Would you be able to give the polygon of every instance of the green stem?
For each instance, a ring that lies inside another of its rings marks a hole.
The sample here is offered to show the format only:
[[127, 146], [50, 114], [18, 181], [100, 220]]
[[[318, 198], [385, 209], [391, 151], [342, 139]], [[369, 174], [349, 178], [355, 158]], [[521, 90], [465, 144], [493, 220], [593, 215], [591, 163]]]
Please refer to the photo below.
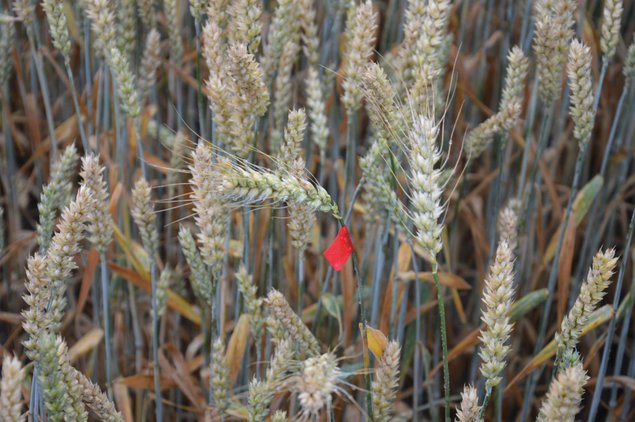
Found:
[[141, 170], [143, 176], [147, 181], [148, 177], [145, 161], [141, 135], [140, 125], [141, 127], [140, 117], [136, 116], [134, 119], [134, 123], [136, 142], [138, 158], [140, 164]]
[[156, 262], [153, 258], [151, 265], [151, 290], [152, 312], [152, 352], [154, 364], [153, 369], [155, 397], [155, 412], [157, 422], [163, 422], [163, 411], [160, 382], [159, 359], [158, 348], [159, 350], [159, 322], [158, 313], [156, 265]]
[[449, 370], [448, 357], [447, 336], [445, 316], [445, 308], [443, 294], [438, 274], [438, 263], [435, 261], [432, 265], [432, 273], [437, 291], [438, 307], [440, 322], [441, 340], [443, 359], [444, 387], [445, 419], [446, 422], [450, 422], [450, 387]]
[[109, 303], [110, 299], [109, 294], [107, 272], [107, 264], [105, 251], [100, 253], [101, 279], [102, 301], [103, 313], [104, 339], [106, 359], [106, 376], [109, 394], [112, 398], [112, 357], [110, 323], [110, 316]]
[[480, 419], [483, 420], [485, 416], [488, 404], [491, 397], [492, 389], [490, 386], [487, 386], [486, 389], [482, 407], [481, 408], [480, 415]]
[[[536, 179], [540, 158], [549, 138], [549, 134], [553, 117], [553, 106], [550, 105], [546, 108], [547, 112], [547, 116], [543, 116], [539, 136], [538, 142], [530, 172], [530, 181], [527, 187], [529, 192], [527, 193], [528, 197], [524, 203], [526, 210], [525, 218], [523, 219], [522, 224], [526, 224], [526, 221], [529, 217], [529, 212], [530, 206], [533, 202], [534, 192], [534, 186]], [[525, 186], [524, 184], [525, 178], [524, 172], [521, 176], [521, 181], [518, 194], [520, 200], [520, 196], [524, 194]]]
[[297, 250], [298, 256], [297, 274], [298, 284], [298, 302], [297, 311], [298, 315], [302, 315], [303, 305], [303, 299], [305, 287], [304, 272], [304, 250]]
[[58, 148], [55, 133], [55, 128], [53, 120], [53, 114], [47, 80], [44, 74], [43, 62], [36, 42], [32, 34], [33, 31], [29, 28], [27, 28], [27, 33], [33, 59], [35, 65], [36, 73], [42, 93], [42, 98], [45, 110], [46, 119], [49, 133], [49, 138], [51, 149], [51, 164], [57, 158], [58, 152]]
[[503, 392], [503, 388], [501, 384], [500, 384], [496, 386], [495, 395], [495, 409], [494, 420], [498, 422], [502, 422], [502, 404]]
[[[364, 290], [363, 280], [360, 276], [359, 271], [357, 257], [356, 253], [353, 251], [352, 258], [353, 269], [357, 282], [357, 299], [360, 312], [360, 318], [363, 328], [363, 339], [364, 343], [367, 343], [366, 333], [367, 331], [367, 318], [365, 308], [363, 301], [363, 288]], [[373, 420], [372, 400], [371, 379], [370, 372], [367, 371], [364, 375], [366, 394], [366, 402], [367, 412], [369, 420]]]
[[414, 414], [412, 419], [416, 422], [418, 421], [419, 400], [421, 397], [421, 381], [420, 377], [421, 371], [421, 348], [422, 344], [421, 333], [421, 290], [419, 282], [419, 268], [416, 254], [412, 245], [411, 244], [412, 263], [412, 267], [415, 274], [414, 286], [415, 288], [415, 306], [416, 310], [415, 331], [415, 344], [414, 367], [414, 385], [413, 408]]
[[77, 124], [79, 128], [82, 145], [85, 153], [91, 152], [84, 126], [81, 111], [79, 105], [78, 97], [73, 76], [73, 73], [68, 59], [66, 57], [64, 60], [67, 73], [71, 89], [71, 94], [75, 111], [77, 118]]
[[204, 361], [205, 367], [209, 367], [210, 363], [211, 343], [212, 336], [211, 333], [212, 329], [211, 314], [211, 308], [204, 303], [202, 303], [203, 311], [203, 318], [201, 322], [201, 326], [203, 337], [203, 351]]
[[344, 210], [348, 195], [351, 190], [354, 182], [355, 175], [356, 141], [355, 137], [356, 117], [356, 113], [352, 112], [348, 115], [347, 126], [347, 134], [346, 153], [344, 171], [344, 184], [340, 207]]

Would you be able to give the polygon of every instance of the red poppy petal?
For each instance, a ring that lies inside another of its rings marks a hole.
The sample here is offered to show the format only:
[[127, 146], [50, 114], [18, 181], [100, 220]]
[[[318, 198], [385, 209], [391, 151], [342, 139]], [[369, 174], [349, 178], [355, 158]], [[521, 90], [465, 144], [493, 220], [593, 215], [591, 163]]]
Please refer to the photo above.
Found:
[[346, 226], [342, 226], [332, 244], [324, 251], [323, 255], [329, 262], [336, 271], [340, 271], [353, 252], [353, 244], [348, 230]]

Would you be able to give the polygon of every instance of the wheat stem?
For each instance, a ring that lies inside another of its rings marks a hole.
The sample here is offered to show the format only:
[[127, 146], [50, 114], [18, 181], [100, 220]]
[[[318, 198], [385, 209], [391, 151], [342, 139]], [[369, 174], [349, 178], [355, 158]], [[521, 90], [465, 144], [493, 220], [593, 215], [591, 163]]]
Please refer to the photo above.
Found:
[[480, 417], [482, 420], [485, 416], [487, 408], [488, 405], [491, 397], [492, 391], [492, 387], [490, 386], [486, 386], [485, 394], [484, 396], [483, 403], [480, 410]]
[[136, 142], [138, 158], [140, 164], [142, 176], [147, 180], [148, 179], [148, 175], [146, 167], [143, 148], [141, 134], [141, 124], [140, 117], [134, 117], [134, 126]]
[[297, 250], [297, 268], [298, 290], [298, 296], [297, 313], [302, 316], [303, 304], [303, 299], [305, 287], [304, 272], [304, 250]]
[[529, 175], [529, 182], [527, 189], [529, 192], [525, 193], [525, 182], [526, 175], [523, 171], [521, 175], [521, 180], [519, 185], [518, 198], [520, 200], [523, 193], [528, 196], [524, 202], [525, 207], [525, 217], [523, 220], [523, 227], [530, 217], [530, 213], [534, 198], [534, 190], [539, 162], [543, 151], [547, 143], [552, 122], [554, 109], [553, 104], [549, 104], [545, 109], [547, 114], [543, 118], [541, 124], [538, 141], [531, 169]]
[[449, 370], [448, 355], [447, 336], [445, 316], [445, 307], [443, 294], [438, 274], [438, 265], [436, 261], [432, 265], [432, 273], [437, 291], [438, 309], [440, 321], [440, 330], [443, 360], [444, 388], [445, 421], [450, 422], [450, 387]]
[[104, 335], [104, 341], [106, 356], [106, 374], [108, 390], [110, 398], [112, 398], [112, 378], [113, 374], [112, 369], [112, 356], [111, 343], [110, 320], [110, 315], [109, 304], [110, 300], [107, 275], [107, 261], [105, 252], [100, 253], [101, 281], [102, 299], [103, 313]]
[[55, 132], [55, 128], [51, 103], [47, 80], [44, 74], [43, 64], [41, 54], [36, 42], [33, 38], [32, 29], [28, 29], [27, 31], [32, 58], [35, 65], [37, 78], [42, 92], [42, 97], [48, 129], [51, 152], [50, 158], [52, 163], [55, 158], [56, 160], [58, 153], [58, 147]]
[[419, 281], [419, 269], [417, 257], [413, 247], [411, 244], [412, 264], [415, 275], [414, 285], [415, 291], [415, 307], [416, 311], [415, 330], [415, 343], [414, 368], [414, 394], [413, 398], [414, 420], [416, 422], [419, 420], [419, 415], [417, 410], [419, 406], [419, 400], [421, 397], [421, 385], [420, 374], [422, 373], [421, 368], [421, 349], [422, 345], [421, 336], [421, 291]]
[[77, 124], [79, 128], [83, 149], [85, 154], [91, 152], [84, 126], [80, 107], [79, 106], [78, 97], [72, 70], [68, 59], [64, 58], [65, 66], [71, 89], [71, 94], [76, 115], [77, 119]]
[[92, 96], [92, 85], [91, 58], [90, 54], [91, 52], [90, 34], [91, 36], [90, 20], [84, 17], [83, 23], [84, 47], [82, 53], [82, 59], [83, 63], [86, 88], [87, 124], [87, 133], [91, 134], [93, 129], [92, 124], [93, 111]]
[[341, 205], [342, 209], [345, 209], [345, 206], [349, 192], [351, 191], [355, 176], [356, 146], [356, 128], [357, 112], [352, 112], [348, 114], [347, 127], [346, 154], [344, 166], [344, 185], [342, 194]]
[[152, 258], [151, 267], [151, 291], [152, 313], [152, 354], [154, 363], [153, 370], [155, 401], [155, 414], [158, 422], [163, 422], [163, 407], [160, 382], [159, 361], [159, 355], [158, 351], [159, 347], [159, 322], [158, 311], [156, 265], [155, 258]]

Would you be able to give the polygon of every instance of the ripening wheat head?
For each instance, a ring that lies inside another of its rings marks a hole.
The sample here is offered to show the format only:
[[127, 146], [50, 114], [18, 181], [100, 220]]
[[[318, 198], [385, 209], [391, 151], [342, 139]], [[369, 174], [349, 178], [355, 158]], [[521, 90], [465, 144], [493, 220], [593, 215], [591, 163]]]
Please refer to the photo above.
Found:
[[602, 53], [605, 55], [607, 60], [610, 60], [615, 54], [616, 48], [619, 40], [620, 34], [621, 19], [623, 11], [623, 0], [604, 0], [604, 6], [601, 25], [601, 32], [600, 45]]
[[518, 236], [517, 232], [518, 228], [518, 217], [520, 202], [515, 199], [511, 199], [508, 203], [499, 213], [497, 227], [498, 234], [501, 241], [505, 241], [509, 246], [510, 251], [515, 255], [518, 243]]
[[378, 361], [374, 380], [371, 387], [373, 400], [373, 416], [376, 421], [382, 422], [391, 420], [392, 409], [399, 385], [399, 366], [401, 347], [397, 341], [390, 341], [385, 348], [381, 357]]
[[161, 64], [161, 60], [160, 33], [154, 28], [152, 28], [146, 37], [145, 46], [141, 63], [141, 68], [139, 72], [139, 80], [138, 85], [140, 98], [144, 98], [149, 96], [152, 88], [156, 82], [159, 65]]
[[362, 93], [361, 86], [361, 80], [365, 65], [372, 56], [375, 37], [377, 16], [370, 1], [366, 1], [359, 5], [354, 5], [348, 16], [345, 35], [346, 39], [346, 60], [343, 71], [345, 76], [342, 86], [344, 93], [342, 101], [349, 113], [354, 112], [361, 106]]
[[556, 378], [551, 381], [547, 395], [543, 401], [537, 420], [539, 422], [573, 422], [575, 417], [580, 410], [583, 393], [583, 389], [588, 379], [586, 372], [583, 368], [582, 363], [578, 361], [568, 368], [559, 371]]
[[201, 255], [206, 265], [208, 265], [214, 275], [220, 274], [225, 259], [225, 236], [228, 229], [227, 224], [227, 209], [217, 197], [213, 178], [210, 177], [210, 168], [214, 166], [213, 152], [211, 148], [203, 142], [200, 142], [192, 156], [192, 163], [190, 170], [192, 176], [190, 183], [192, 190], [192, 197], [194, 205], [195, 221], [199, 230], [197, 237]]
[[77, 370], [73, 369], [74, 374], [81, 389], [81, 396], [83, 401], [86, 406], [99, 420], [107, 422], [123, 422], [124, 418], [120, 412], [116, 410], [114, 403], [110, 400], [106, 394], [102, 392], [98, 386], [96, 385], [83, 374]]
[[481, 331], [480, 339], [481, 343], [481, 349], [479, 354], [482, 360], [480, 371], [486, 379], [486, 384], [488, 388], [496, 387], [502, 380], [500, 375], [506, 363], [506, 357], [511, 347], [507, 344], [513, 326], [510, 320], [509, 312], [512, 304], [513, 296], [513, 254], [507, 242], [502, 240], [497, 249], [494, 263], [491, 265], [489, 274], [485, 281], [485, 289], [483, 293], [483, 301], [485, 308], [482, 318], [486, 328]]
[[247, 312], [249, 316], [249, 322], [253, 336], [259, 340], [264, 323], [263, 310], [263, 299], [258, 297], [257, 292], [257, 287], [254, 283], [252, 278], [248, 273], [245, 267], [241, 266], [235, 276], [238, 283], [238, 288], [242, 295], [244, 300]]
[[535, 32], [533, 46], [537, 63], [537, 76], [539, 80], [539, 87], [540, 97], [544, 104], [550, 105], [560, 97], [562, 72], [567, 59], [568, 46], [573, 36], [574, 15], [576, 10], [576, 3], [571, 0], [539, 0], [534, 6]]
[[557, 356], [556, 363], [559, 365], [569, 366], [568, 362], [563, 361], [564, 356], [570, 356], [572, 351], [575, 351], [577, 343], [581, 335], [583, 326], [587, 323], [588, 318], [606, 294], [606, 290], [610, 284], [614, 268], [617, 262], [614, 249], [602, 251], [598, 251], [593, 260], [592, 266], [580, 290], [580, 292], [572, 308], [562, 322], [560, 333], [556, 333], [557, 351]]
[[313, 210], [328, 213], [339, 219], [339, 211], [337, 205], [327, 191], [320, 184], [313, 184], [304, 177], [300, 177], [287, 171], [274, 171], [253, 166], [245, 162], [232, 162], [220, 156], [218, 162], [208, 173], [218, 199], [235, 207], [261, 203], [265, 201], [270, 201], [275, 204], [287, 203], [306, 204]]
[[81, 250], [81, 243], [85, 235], [85, 225], [90, 199], [90, 191], [84, 186], [80, 186], [75, 199], [64, 210], [56, 232], [47, 251], [45, 259], [47, 264], [46, 269], [47, 288], [51, 293], [50, 303], [48, 308], [51, 318], [51, 330], [56, 331], [61, 323], [66, 305], [66, 298], [67, 284], [73, 272], [77, 267], [75, 257]]
[[299, 316], [294, 313], [284, 296], [278, 290], [271, 290], [264, 302], [274, 320], [279, 324], [278, 328], [282, 329], [287, 335], [286, 337], [298, 344], [298, 348], [301, 353], [311, 356], [318, 355], [320, 348], [319, 343], [313, 334], [303, 322]]
[[415, 120], [409, 135], [409, 146], [408, 159], [411, 172], [410, 179], [410, 193], [412, 204], [412, 216], [416, 232], [416, 240], [426, 251], [432, 260], [436, 262], [436, 256], [442, 246], [441, 235], [443, 224], [439, 221], [444, 211], [441, 201], [442, 187], [439, 182], [441, 172], [439, 168], [435, 168], [441, 157], [441, 153], [436, 145], [438, 129], [434, 122], [429, 118], [424, 116], [418, 116]]
[[590, 48], [575, 38], [571, 44], [569, 54], [568, 69], [567, 67], [569, 83], [571, 91], [571, 104], [570, 111], [572, 119], [574, 123], [574, 135], [578, 141], [581, 150], [587, 145], [591, 137], [594, 124], [595, 114], [593, 107], [594, 97], [591, 76], [591, 70], [592, 58]]
[[142, 241], [144, 247], [150, 257], [153, 257], [158, 253], [159, 241], [156, 223], [156, 216], [152, 202], [151, 195], [151, 187], [144, 178], [140, 178], [136, 182], [132, 190], [132, 199], [131, 214], [137, 226], [138, 226]]
[[66, 17], [63, 11], [64, 4], [61, 2], [53, 0], [43, 0], [42, 5], [46, 15], [49, 24], [51, 36], [53, 41], [53, 45], [58, 49], [64, 58], [65, 62], [69, 60], [69, 55], [71, 46]]
[[472, 159], [476, 158], [486, 150], [495, 135], [502, 134], [513, 127], [516, 123], [520, 115], [522, 107], [524, 84], [527, 74], [529, 65], [529, 61], [517, 45], [508, 54], [508, 63], [502, 97], [500, 102], [499, 111], [480, 124], [470, 132], [464, 144], [467, 156]]
[[300, 39], [300, 15], [305, 14], [304, 9], [301, 14], [298, 6], [291, 0], [278, 0], [267, 34], [267, 41], [264, 45], [263, 52], [263, 69], [268, 80], [271, 79], [278, 65], [281, 61], [281, 57], [284, 53], [287, 43], [299, 43]]
[[218, 412], [222, 416], [229, 406], [230, 402], [229, 381], [229, 375], [227, 363], [225, 355], [225, 348], [222, 340], [220, 337], [213, 341], [212, 346], [210, 364], [210, 382], [212, 402]]
[[456, 422], [482, 422], [483, 420], [480, 416], [482, 407], [478, 403], [478, 396], [477, 389], [470, 385], [466, 385], [461, 393], [461, 402], [456, 414]]
[[82, 159], [82, 170], [80, 174], [83, 180], [83, 184], [90, 190], [90, 203], [88, 207], [86, 219], [89, 224], [90, 235], [89, 239], [99, 253], [104, 253], [112, 240], [112, 219], [108, 211], [109, 203], [109, 198], [107, 186], [104, 176], [104, 167], [100, 166], [98, 158], [93, 155], [88, 155]]
[[249, 420], [253, 421], [264, 420], [268, 413], [268, 408], [276, 393], [283, 388], [286, 375], [292, 366], [293, 359], [295, 352], [295, 345], [291, 340], [286, 339], [278, 343], [276, 350], [267, 369], [264, 380], [253, 379], [249, 384], [248, 407]]
[[331, 353], [326, 353], [321, 355], [309, 358], [302, 362], [302, 367], [301, 372], [295, 383], [294, 388], [298, 395], [301, 409], [301, 413], [304, 418], [315, 417], [319, 414], [321, 410], [330, 408], [332, 404], [332, 395], [338, 392], [338, 382], [342, 374], [337, 364], [335, 355]]
[[91, 0], [87, 2], [86, 16], [92, 21], [92, 32], [96, 35], [95, 44], [97, 51], [104, 57], [109, 57], [109, 48], [115, 44], [116, 32], [115, 16], [112, 10], [112, 6], [109, 0]]
[[45, 253], [50, 245], [53, 229], [57, 215], [56, 211], [65, 207], [71, 201], [72, 187], [72, 179], [75, 173], [77, 162], [79, 159], [76, 148], [71, 144], [53, 164], [49, 183], [43, 187], [38, 205], [39, 221], [37, 227], [37, 242], [39, 246], [40, 253]]
[[183, 226], [181, 226], [178, 235], [179, 241], [190, 270], [190, 280], [194, 293], [201, 302], [211, 307], [214, 299], [211, 276], [208, 266], [204, 263], [191, 231]]

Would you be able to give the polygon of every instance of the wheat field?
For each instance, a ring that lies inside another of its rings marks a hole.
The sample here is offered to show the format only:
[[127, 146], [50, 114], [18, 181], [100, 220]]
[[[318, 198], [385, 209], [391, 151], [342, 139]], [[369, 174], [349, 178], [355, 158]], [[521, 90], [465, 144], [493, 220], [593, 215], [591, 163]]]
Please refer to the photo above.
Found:
[[632, 326], [635, 291], [632, 240], [635, 223], [635, 1], [607, 0], [0, 0], [0, 421], [290, 421], [635, 421], [635, 334]]

